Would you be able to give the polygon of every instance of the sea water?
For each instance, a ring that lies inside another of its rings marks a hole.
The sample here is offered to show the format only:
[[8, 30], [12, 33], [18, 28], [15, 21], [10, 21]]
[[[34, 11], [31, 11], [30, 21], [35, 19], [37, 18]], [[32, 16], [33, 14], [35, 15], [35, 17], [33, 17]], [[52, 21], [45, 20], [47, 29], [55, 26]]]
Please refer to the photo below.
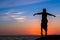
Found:
[[34, 40], [40, 37], [41, 36], [33, 36], [29, 35], [27, 36], [0, 36], [0, 40]]

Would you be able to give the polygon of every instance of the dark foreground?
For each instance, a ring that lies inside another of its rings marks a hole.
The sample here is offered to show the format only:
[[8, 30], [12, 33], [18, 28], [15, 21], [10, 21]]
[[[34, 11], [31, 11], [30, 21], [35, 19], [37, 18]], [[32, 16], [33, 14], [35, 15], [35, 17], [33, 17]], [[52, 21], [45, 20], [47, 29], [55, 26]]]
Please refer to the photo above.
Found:
[[60, 35], [49, 35], [46, 37], [41, 37], [38, 35], [12, 35], [14, 36], [10, 35], [0, 35], [0, 40], [60, 40]]
[[37, 38], [36, 40], [60, 40], [60, 35], [49, 35], [49, 36]]

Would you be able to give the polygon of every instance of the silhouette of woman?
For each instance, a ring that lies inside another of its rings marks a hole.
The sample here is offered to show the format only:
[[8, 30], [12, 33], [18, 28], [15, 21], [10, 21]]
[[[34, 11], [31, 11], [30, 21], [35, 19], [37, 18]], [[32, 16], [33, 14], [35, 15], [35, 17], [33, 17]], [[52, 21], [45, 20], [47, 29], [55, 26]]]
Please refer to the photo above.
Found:
[[41, 26], [41, 36], [43, 36], [43, 28], [45, 31], [45, 36], [47, 36], [47, 22], [48, 24], [47, 15], [48, 15], [56, 17], [55, 15], [50, 14], [47, 12], [46, 11], [45, 7], [44, 9], [43, 7], [43, 12], [39, 13], [32, 14], [34, 15], [32, 16], [38, 15], [42, 15]]

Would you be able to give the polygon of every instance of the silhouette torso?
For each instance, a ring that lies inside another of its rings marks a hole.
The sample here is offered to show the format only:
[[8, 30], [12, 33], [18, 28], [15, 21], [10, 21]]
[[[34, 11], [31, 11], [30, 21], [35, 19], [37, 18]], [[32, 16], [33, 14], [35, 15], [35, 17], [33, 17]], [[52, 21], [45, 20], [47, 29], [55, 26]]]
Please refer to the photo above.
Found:
[[47, 28], [47, 21], [48, 23], [47, 16], [47, 12], [42, 12], [42, 20], [40, 21], [42, 21], [41, 25], [43, 25], [41, 27], [45, 29]]

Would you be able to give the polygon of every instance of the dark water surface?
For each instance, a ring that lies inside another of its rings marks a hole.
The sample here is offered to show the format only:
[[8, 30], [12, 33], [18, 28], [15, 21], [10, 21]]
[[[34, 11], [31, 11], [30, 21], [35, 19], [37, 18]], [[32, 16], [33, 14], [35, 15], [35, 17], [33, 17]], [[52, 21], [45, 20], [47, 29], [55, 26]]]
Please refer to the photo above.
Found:
[[17, 35], [19, 36], [13, 35], [15, 36], [9, 35], [0, 35], [0, 40], [34, 40], [40, 37], [37, 35], [19, 35], [21, 36]]

